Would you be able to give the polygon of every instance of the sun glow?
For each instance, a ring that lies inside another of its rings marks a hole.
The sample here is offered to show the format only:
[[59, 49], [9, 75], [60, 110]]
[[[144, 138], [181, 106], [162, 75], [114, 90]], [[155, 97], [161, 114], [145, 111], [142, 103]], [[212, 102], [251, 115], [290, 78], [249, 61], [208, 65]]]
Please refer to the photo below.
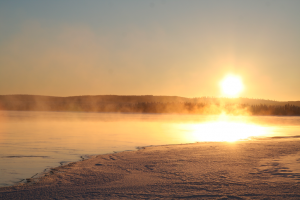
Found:
[[259, 126], [254, 124], [249, 124], [242, 122], [219, 121], [209, 122], [198, 124], [188, 124], [182, 125], [185, 130], [190, 133], [189, 137], [192, 137], [194, 141], [203, 142], [203, 141], [208, 142], [218, 142], [222, 141], [233, 142], [239, 140], [247, 139], [268, 134], [266, 127]]
[[244, 88], [243, 84], [241, 80], [238, 76], [228, 75], [222, 80], [220, 84], [222, 91], [222, 92], [225, 96], [232, 97], [237, 97], [238, 95]]

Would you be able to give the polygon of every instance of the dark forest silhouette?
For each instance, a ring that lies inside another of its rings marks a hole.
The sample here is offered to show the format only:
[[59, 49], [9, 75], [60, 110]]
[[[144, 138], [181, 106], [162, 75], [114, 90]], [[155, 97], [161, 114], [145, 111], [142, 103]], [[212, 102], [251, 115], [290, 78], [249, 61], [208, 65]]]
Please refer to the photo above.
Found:
[[190, 114], [220, 114], [243, 115], [267, 115], [290, 116], [300, 116], [300, 101], [288, 102], [282, 102], [260, 99], [239, 98], [235, 99], [227, 98], [215, 98], [211, 97], [193, 98], [188, 98], [172, 96], [154, 96], [150, 95], [140, 96], [124, 96], [110, 95], [88, 96], [58, 97], [30, 95], [0, 95], [0, 110], [31, 111], [54, 111], [99, 112], [110, 112], [133, 113], [167, 113]]

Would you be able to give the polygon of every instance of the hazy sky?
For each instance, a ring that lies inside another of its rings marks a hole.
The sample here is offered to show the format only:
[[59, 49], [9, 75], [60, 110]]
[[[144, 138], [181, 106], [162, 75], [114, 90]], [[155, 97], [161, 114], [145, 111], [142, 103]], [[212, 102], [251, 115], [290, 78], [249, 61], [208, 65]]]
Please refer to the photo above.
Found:
[[222, 95], [218, 84], [228, 73], [240, 76], [245, 86], [242, 97], [282, 100], [300, 100], [300, 0], [265, 1], [261, 0], [210, 0], [204, 1], [196, 0], [182, 1], [172, 0], [151, 1], [131, 0], [109, 0], [105, 1], [95, 0], [54, 0], [50, 1], [30, 0], [23, 1], [11, 0], [0, 0], [0, 94], [35, 94], [61, 96], [114, 94], [119, 95], [171, 95], [189, 97], [214, 96], [218, 97]]

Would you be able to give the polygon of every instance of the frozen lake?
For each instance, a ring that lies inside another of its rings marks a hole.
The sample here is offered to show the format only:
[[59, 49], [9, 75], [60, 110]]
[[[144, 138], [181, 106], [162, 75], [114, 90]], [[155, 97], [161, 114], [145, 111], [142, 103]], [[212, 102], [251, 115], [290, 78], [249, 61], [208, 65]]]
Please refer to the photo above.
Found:
[[52, 167], [55, 167], [68, 162], [73, 162], [79, 160], [87, 155], [104, 154], [127, 150], [134, 150], [138, 147], [153, 145], [175, 144], [201, 142], [232, 142], [243, 139], [246, 140], [272, 137], [286, 139], [297, 139], [300, 135], [300, 117], [253, 116], [252, 117], [228, 116], [179, 115], [163, 114], [134, 114], [100, 113], [44, 112], [16, 111], [0, 111], [0, 186], [8, 186], [34, 176]]

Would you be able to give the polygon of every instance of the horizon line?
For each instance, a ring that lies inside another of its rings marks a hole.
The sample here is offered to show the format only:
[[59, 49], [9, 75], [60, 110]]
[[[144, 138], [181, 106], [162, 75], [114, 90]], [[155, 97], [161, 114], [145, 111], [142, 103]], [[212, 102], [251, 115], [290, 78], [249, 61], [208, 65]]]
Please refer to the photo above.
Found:
[[281, 101], [279, 100], [258, 98], [240, 97], [225, 97], [221, 96], [221, 97], [208, 96], [194, 97], [189, 97], [170, 95], [150, 95], [152, 94], [144, 95], [126, 95], [108, 94], [90, 95], [80, 95], [62, 96], [47, 95], [31, 94], [0, 94], [0, 96], [35, 96], [54, 97], [60, 97], [65, 98], [70, 97], [74, 97], [93, 96], [134, 96], [139, 97], [137, 96], [152, 97], [177, 97], [191, 99], [242, 99], [261, 100], [267, 101], [282, 102], [296, 102], [300, 101], [300, 100], [287, 100]]

